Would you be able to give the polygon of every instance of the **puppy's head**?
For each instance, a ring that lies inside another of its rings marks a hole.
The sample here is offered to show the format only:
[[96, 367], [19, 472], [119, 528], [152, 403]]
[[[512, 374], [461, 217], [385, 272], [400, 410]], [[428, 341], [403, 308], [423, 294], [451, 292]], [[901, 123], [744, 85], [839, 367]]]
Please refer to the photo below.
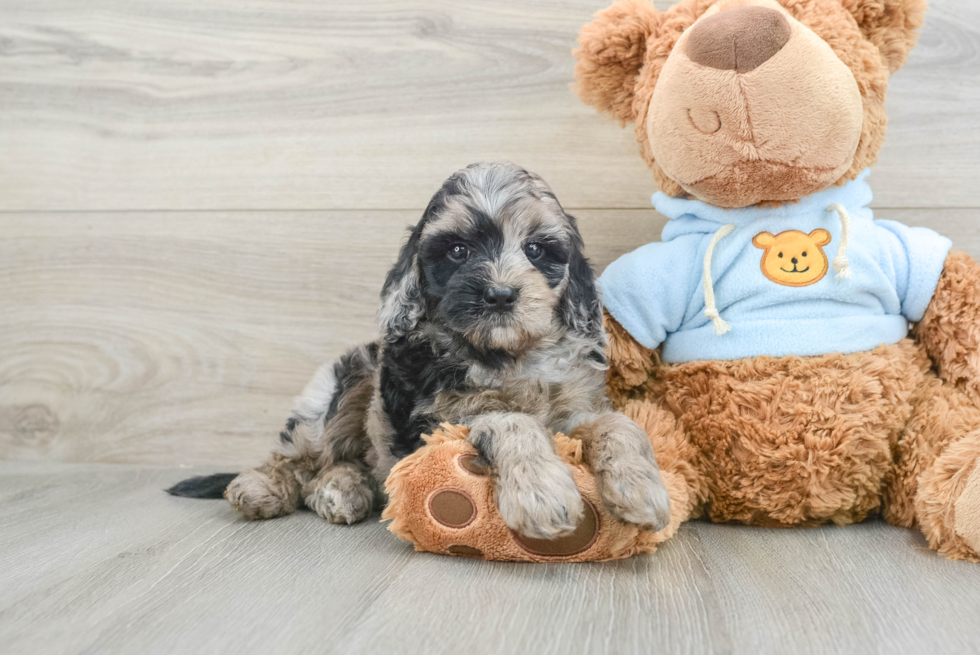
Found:
[[479, 350], [503, 350], [517, 355], [562, 329], [601, 339], [601, 310], [592, 270], [584, 256], [582, 241], [573, 218], [565, 213], [553, 194], [541, 178], [509, 163], [482, 163], [469, 166], [450, 177], [432, 199], [418, 224], [414, 227], [384, 285], [379, 321], [386, 339], [395, 340], [419, 328], [423, 322], [460, 337]]

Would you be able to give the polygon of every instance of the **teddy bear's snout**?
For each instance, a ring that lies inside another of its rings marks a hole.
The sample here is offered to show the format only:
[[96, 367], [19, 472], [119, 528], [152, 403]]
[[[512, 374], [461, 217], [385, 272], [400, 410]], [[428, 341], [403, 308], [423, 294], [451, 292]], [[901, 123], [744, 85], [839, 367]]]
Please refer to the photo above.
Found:
[[724, 10], [699, 22], [692, 30], [686, 45], [686, 52], [689, 58], [696, 63], [720, 70], [733, 70], [739, 73], [745, 73], [755, 69], [773, 57], [790, 40], [791, 28], [785, 17], [779, 11], [759, 6], [744, 6]]

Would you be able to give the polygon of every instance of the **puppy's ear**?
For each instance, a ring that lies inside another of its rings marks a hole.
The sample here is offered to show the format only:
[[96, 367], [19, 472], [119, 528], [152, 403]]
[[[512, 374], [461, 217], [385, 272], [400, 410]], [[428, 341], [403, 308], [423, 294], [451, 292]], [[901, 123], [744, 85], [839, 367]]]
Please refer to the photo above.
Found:
[[425, 314], [418, 260], [418, 249], [423, 223], [421, 222], [412, 229], [408, 240], [401, 249], [396, 263], [388, 273], [381, 294], [381, 304], [378, 314], [378, 321], [383, 337], [386, 341], [394, 341], [414, 330]]
[[[568, 264], [568, 283], [559, 304], [559, 313], [560, 319], [569, 331], [603, 343], [602, 306], [594, 273], [584, 253], [584, 245], [573, 216], [566, 215], [573, 229], [572, 249]], [[598, 363], [605, 363], [601, 348], [597, 354], [603, 360]]]
[[844, 7], [852, 14], [865, 37], [878, 48], [891, 73], [895, 72], [903, 66], [909, 53], [918, 40], [918, 30], [922, 27], [927, 4], [926, 0], [843, 0]]
[[658, 32], [662, 18], [650, 0], [621, 0], [608, 8], [596, 14], [593, 21], [581, 29], [579, 36], [579, 48], [574, 51], [577, 62], [575, 73], [578, 93], [583, 101], [612, 116], [624, 124], [634, 120], [633, 102], [637, 77], [644, 63], [647, 40]]

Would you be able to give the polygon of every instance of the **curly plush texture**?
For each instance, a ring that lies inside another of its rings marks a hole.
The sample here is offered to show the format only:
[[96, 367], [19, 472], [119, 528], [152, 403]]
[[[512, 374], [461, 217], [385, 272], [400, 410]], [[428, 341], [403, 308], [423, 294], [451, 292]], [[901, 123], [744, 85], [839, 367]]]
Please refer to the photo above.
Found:
[[916, 334], [934, 363], [941, 378], [967, 393], [974, 403], [980, 403], [980, 322], [976, 309], [980, 304], [980, 272], [974, 259], [965, 253], [953, 251], [948, 258], [943, 275], [929, 307], [916, 328]]
[[575, 77], [579, 80], [578, 91], [583, 100], [617, 119], [624, 125], [632, 120], [634, 115], [633, 102], [637, 77], [647, 55], [647, 42], [650, 35], [659, 31], [663, 17], [648, 0], [623, 0], [598, 13], [592, 23], [584, 27], [579, 38], [581, 46], [575, 53], [578, 60]]
[[854, 18], [865, 37], [877, 47], [892, 74], [904, 65], [911, 50], [918, 41], [918, 29], [923, 25], [927, 6], [927, 0], [842, 0], [842, 5]]
[[[962, 252], [952, 251], [927, 313], [914, 332], [917, 337], [856, 354], [696, 362], [676, 365], [658, 364], [655, 351], [646, 350], [607, 314], [610, 360], [609, 387], [615, 405], [634, 415], [640, 412], [658, 419], [641, 423], [653, 435], [671, 435], [656, 442], [658, 457], [664, 447], [683, 455], [666, 457], [661, 470], [689, 482], [685, 499], [699, 499], [682, 520], [699, 517], [757, 525], [785, 527], [833, 522], [843, 526], [880, 512], [889, 523], [922, 530], [931, 548], [952, 559], [980, 561], [980, 408], [975, 395], [979, 378], [974, 367], [980, 312], [980, 265]], [[686, 505], [674, 502], [675, 513]], [[683, 461], [684, 469], [670, 469]]]

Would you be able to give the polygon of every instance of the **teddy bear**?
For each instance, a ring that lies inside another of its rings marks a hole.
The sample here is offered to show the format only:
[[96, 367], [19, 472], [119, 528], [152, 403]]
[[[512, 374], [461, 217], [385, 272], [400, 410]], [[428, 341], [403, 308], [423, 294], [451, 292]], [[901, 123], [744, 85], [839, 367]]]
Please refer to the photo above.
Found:
[[[500, 522], [491, 501], [474, 508], [469, 530], [432, 522], [431, 508], [420, 499], [473, 483], [458, 461], [466, 447], [442, 435], [400, 465], [390, 480], [392, 529], [419, 548], [496, 559], [609, 559], [653, 550], [689, 519], [783, 527], [854, 523], [876, 514], [895, 525], [921, 530], [931, 548], [950, 559], [980, 560], [980, 265], [934, 231], [873, 218], [869, 175], [884, 140], [887, 118], [884, 106], [889, 77], [904, 64], [924, 19], [926, 0], [682, 0], [661, 13], [647, 0], [619, 0], [582, 29], [576, 54], [577, 92], [583, 100], [624, 125], [633, 123], [640, 154], [655, 182], [654, 208], [669, 219], [659, 242], [647, 244], [613, 262], [600, 277], [608, 339], [608, 389], [614, 405], [644, 428], [651, 439], [671, 501], [671, 523], [657, 534], [628, 533], [592, 501], [593, 540], [551, 555], [510, 545], [514, 534], [490, 534]], [[575, 434], [556, 436], [556, 449], [575, 452]], [[588, 472], [579, 470], [576, 477], [588, 501]], [[415, 488], [417, 503], [405, 502]]]

